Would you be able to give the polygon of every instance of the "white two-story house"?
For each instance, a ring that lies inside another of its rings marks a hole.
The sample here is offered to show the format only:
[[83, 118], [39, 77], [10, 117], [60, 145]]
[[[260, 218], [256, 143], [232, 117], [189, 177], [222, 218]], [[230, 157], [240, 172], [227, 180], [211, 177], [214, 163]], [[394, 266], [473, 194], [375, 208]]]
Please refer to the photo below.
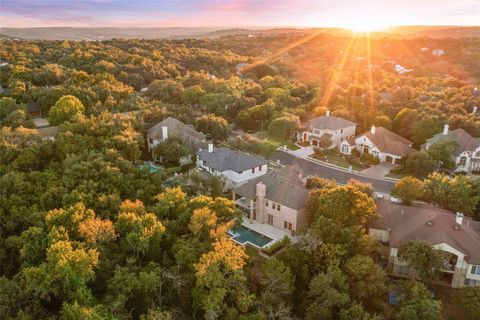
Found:
[[303, 227], [307, 224], [304, 208], [308, 195], [308, 191], [305, 187], [306, 179], [302, 178], [301, 171], [296, 167], [285, 167], [279, 169], [271, 170], [267, 174], [254, 179], [234, 189], [233, 194], [237, 205], [245, 210], [250, 221], [255, 221], [262, 224], [267, 224], [291, 234]]
[[406, 206], [383, 199], [375, 201], [380, 218], [369, 224], [369, 235], [389, 246], [389, 263], [388, 272], [393, 276], [409, 278], [416, 278], [417, 272], [401, 259], [400, 245], [409, 240], [426, 242], [444, 254], [444, 266], [437, 282], [456, 288], [467, 286], [480, 286], [480, 222], [463, 217], [462, 213], [455, 214], [432, 205], [422, 204], [416, 204], [412, 206]]
[[422, 147], [423, 150], [427, 150], [436, 143], [447, 141], [454, 141], [457, 145], [452, 156], [455, 161], [457, 172], [463, 172], [480, 171], [480, 138], [475, 138], [462, 129], [449, 130], [449, 125], [446, 124], [443, 131], [426, 140], [426, 143]]
[[382, 162], [387, 162], [395, 165], [401, 158], [417, 150], [412, 147], [412, 142], [385, 128], [372, 126], [371, 130], [360, 135], [354, 139], [349, 139], [342, 142], [339, 148], [341, 153], [350, 154], [355, 147], [360, 153], [368, 153], [378, 158]]
[[268, 170], [268, 161], [262, 157], [231, 149], [224, 147], [214, 148], [213, 144], [208, 144], [208, 149], [197, 151], [197, 167], [205, 170], [214, 175], [225, 177], [226, 188], [234, 188], [250, 180], [266, 174]]
[[343, 141], [347, 139], [355, 137], [356, 123], [339, 117], [330, 116], [330, 111], [327, 111], [325, 115], [311, 119], [306, 126], [302, 130], [295, 133], [295, 137], [298, 142], [308, 141], [311, 145], [316, 147], [324, 145], [323, 141], [327, 141], [331, 144], [327, 148], [337, 147]]

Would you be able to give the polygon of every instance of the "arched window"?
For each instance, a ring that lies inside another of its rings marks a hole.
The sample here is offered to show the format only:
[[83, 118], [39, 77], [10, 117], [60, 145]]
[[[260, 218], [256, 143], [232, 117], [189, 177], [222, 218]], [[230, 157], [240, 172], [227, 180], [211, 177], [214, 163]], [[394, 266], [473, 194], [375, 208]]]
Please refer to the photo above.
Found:
[[464, 156], [460, 158], [460, 162], [459, 165], [461, 166], [465, 166], [466, 164], [467, 158]]

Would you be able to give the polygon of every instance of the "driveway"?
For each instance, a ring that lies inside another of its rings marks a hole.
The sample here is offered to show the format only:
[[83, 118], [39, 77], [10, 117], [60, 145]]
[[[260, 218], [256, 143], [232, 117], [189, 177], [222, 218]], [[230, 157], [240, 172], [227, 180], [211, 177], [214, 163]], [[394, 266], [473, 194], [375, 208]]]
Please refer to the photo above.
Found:
[[372, 184], [372, 185], [376, 191], [384, 193], [389, 193], [395, 183], [394, 181], [385, 180], [377, 178], [368, 177], [361, 173], [349, 172], [324, 165], [295, 156], [291, 153], [279, 150], [270, 159], [274, 161], [279, 160], [281, 165], [291, 165], [296, 164], [301, 168], [306, 175], [317, 176], [328, 179], [333, 179], [340, 184], [345, 184], [352, 178], [363, 182]]
[[375, 165], [368, 168], [362, 171], [361, 172], [361, 173], [374, 178], [382, 178], [390, 172], [390, 170], [398, 166], [392, 164], [386, 163], [380, 163], [382, 164]]
[[306, 147], [301, 147], [300, 149], [296, 150], [287, 150], [287, 152], [297, 157], [305, 159], [309, 156], [314, 153], [313, 146], [308, 146]]

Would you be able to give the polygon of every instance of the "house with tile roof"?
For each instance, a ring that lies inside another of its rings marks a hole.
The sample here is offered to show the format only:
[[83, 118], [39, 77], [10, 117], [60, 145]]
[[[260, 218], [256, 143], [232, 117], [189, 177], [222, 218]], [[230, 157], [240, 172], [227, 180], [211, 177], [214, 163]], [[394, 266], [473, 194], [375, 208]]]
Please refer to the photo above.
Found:
[[308, 142], [313, 146], [317, 147], [321, 145], [326, 141], [330, 141], [330, 148], [337, 147], [342, 141], [355, 136], [356, 127], [356, 123], [339, 117], [331, 116], [328, 109], [325, 115], [311, 119], [309, 121], [302, 130], [295, 132], [295, 139], [299, 142]]
[[415, 204], [410, 207], [382, 199], [375, 201], [380, 218], [369, 223], [369, 235], [387, 245], [389, 249], [388, 258], [389, 262], [388, 271], [393, 276], [411, 278], [416, 278], [416, 271], [400, 258], [399, 247], [408, 240], [428, 242], [434, 249], [441, 251], [444, 255], [444, 266], [439, 279], [440, 283], [456, 288], [467, 286], [480, 286], [480, 222], [464, 217], [462, 213], [455, 214], [432, 205], [424, 204]]
[[412, 146], [412, 142], [385, 128], [372, 126], [370, 131], [364, 133], [358, 136], [353, 140], [348, 140], [344, 142], [339, 146], [340, 152], [347, 154], [350, 154], [354, 147], [356, 149], [361, 153], [368, 153], [380, 159], [380, 162], [385, 162], [395, 164], [402, 158], [410, 153], [416, 151]]
[[202, 132], [198, 132], [192, 125], [188, 125], [172, 117], [168, 117], [147, 130], [146, 137], [147, 135], [147, 141], [148, 151], [153, 154], [154, 148], [160, 143], [167, 140], [170, 137], [174, 136], [180, 139], [194, 151], [206, 148], [208, 143], [205, 136]]
[[233, 198], [237, 205], [245, 211], [250, 221], [255, 221], [264, 224], [268, 224], [291, 234], [307, 225], [307, 220], [304, 209], [308, 196], [308, 191], [305, 186], [306, 180], [298, 166], [288, 166], [270, 171], [266, 174], [251, 180], [233, 190]]
[[268, 170], [268, 162], [265, 158], [225, 147], [214, 148], [213, 144], [208, 144], [208, 149], [197, 151], [197, 167], [214, 175], [224, 177], [226, 184], [226, 188], [235, 188], [250, 180], [266, 174]]
[[457, 167], [456, 172], [463, 172], [480, 171], [480, 138], [476, 138], [472, 136], [463, 129], [448, 130], [450, 125], [446, 124], [443, 131], [426, 140], [426, 143], [422, 147], [423, 150], [427, 150], [436, 143], [447, 141], [452, 141], [456, 143], [456, 147], [452, 155], [453, 158]]

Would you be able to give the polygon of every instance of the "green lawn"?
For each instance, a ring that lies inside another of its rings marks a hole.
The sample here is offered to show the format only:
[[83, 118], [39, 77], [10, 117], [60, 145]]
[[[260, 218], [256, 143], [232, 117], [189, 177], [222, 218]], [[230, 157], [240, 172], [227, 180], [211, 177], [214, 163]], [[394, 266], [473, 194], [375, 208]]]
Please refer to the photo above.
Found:
[[280, 143], [281, 148], [282, 147], [286, 145], [289, 150], [297, 150], [301, 148], [298, 146], [293, 142], [289, 140], [287, 141], [282, 141], [274, 140], [279, 143]]
[[337, 153], [329, 152], [326, 155], [316, 159], [321, 160], [329, 163], [335, 165], [348, 169], [350, 165], [351, 167], [352, 165], [352, 170], [359, 171], [366, 169], [369, 166], [357, 166], [359, 165], [349, 163], [347, 159], [342, 155]]

